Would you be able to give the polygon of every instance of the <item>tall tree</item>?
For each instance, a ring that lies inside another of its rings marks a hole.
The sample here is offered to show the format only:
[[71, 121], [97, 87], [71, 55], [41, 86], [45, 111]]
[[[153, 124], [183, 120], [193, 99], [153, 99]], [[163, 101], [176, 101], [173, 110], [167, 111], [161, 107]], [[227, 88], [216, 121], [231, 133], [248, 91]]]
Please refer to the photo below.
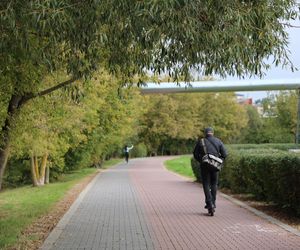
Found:
[[172, 145], [172, 140], [177, 141], [194, 140], [203, 135], [204, 127], [211, 126], [215, 128], [217, 135], [227, 142], [234, 140], [240, 134], [240, 130], [247, 125], [247, 116], [244, 108], [237, 103], [234, 94], [230, 93], [198, 93], [196, 94], [189, 94], [188, 98], [184, 95], [180, 94], [176, 95], [161, 95], [149, 96], [146, 100], [148, 109], [141, 121], [141, 140], [145, 142], [152, 154], [157, 154], [159, 148], [163, 148], [164, 144]]
[[240, 137], [238, 141], [240, 141], [244, 143], [261, 143], [263, 139], [262, 136], [263, 123], [263, 119], [259, 114], [257, 110], [254, 106], [246, 105], [248, 106], [245, 106], [248, 118], [247, 126], [243, 129], [241, 133], [241, 139]]
[[297, 106], [298, 96], [296, 91], [281, 91], [276, 97], [276, 107], [277, 119], [280, 126], [286, 129], [289, 133], [295, 137], [296, 133], [297, 119]]
[[82, 140], [81, 143], [71, 148], [66, 156], [68, 165], [75, 167], [77, 166], [84, 167], [95, 165], [102, 162], [107, 157], [114, 153], [119, 151], [127, 140], [137, 134], [138, 128], [137, 122], [142, 111], [140, 104], [140, 93], [135, 89], [123, 89], [118, 91], [119, 86], [117, 80], [105, 74], [100, 77], [101, 81], [91, 80], [88, 88], [85, 89], [82, 103], [84, 111], [84, 122], [86, 129], [82, 130], [82, 134], [85, 136], [85, 140]]
[[[2, 140], [0, 152], [0, 186], [9, 153], [10, 138], [9, 133], [19, 109], [29, 100], [39, 96], [43, 96], [72, 83], [77, 79], [90, 76], [99, 67], [105, 67], [111, 72], [129, 77], [137, 73], [142, 74], [148, 70], [159, 72], [167, 71], [176, 77], [182, 74], [188, 77], [190, 68], [196, 68], [204, 74], [236, 75], [255, 74], [260, 75], [268, 66], [263, 59], [273, 56], [275, 63], [290, 63], [287, 54], [287, 35], [284, 29], [286, 20], [297, 17], [296, 2], [292, 0], [282, 1], [209, 1], [203, 5], [203, 1], [177, 0], [166, 1], [162, 0], [141, 1], [131, 0], [78, 1], [72, 0], [3, 0], [0, 4], [0, 61], [1, 77], [0, 88], [5, 96], [6, 108], [1, 130]], [[58, 69], [66, 73], [65, 80], [46, 89], [43, 85], [43, 76]]]

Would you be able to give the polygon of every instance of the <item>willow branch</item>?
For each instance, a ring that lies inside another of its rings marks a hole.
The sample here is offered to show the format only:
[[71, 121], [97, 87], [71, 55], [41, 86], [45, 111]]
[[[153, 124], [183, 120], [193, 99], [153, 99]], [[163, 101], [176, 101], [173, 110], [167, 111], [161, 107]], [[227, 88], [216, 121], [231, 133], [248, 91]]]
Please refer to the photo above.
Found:
[[43, 96], [51, 93], [61, 88], [71, 84], [77, 80], [81, 78], [79, 77], [74, 77], [70, 79], [60, 83], [55, 86], [49, 88], [34, 94], [32, 93], [27, 95], [22, 98], [21, 104], [23, 104], [27, 102], [27, 101], [37, 97]]
[[287, 27], [292, 28], [300, 28], [300, 26], [299, 25], [295, 25], [288, 23], [281, 23]]

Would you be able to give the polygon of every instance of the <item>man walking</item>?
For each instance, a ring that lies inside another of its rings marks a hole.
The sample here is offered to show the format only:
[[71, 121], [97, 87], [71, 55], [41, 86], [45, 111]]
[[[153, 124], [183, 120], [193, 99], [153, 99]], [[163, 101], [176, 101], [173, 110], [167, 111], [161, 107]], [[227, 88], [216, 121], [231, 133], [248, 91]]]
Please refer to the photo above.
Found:
[[223, 160], [226, 158], [227, 154], [226, 150], [222, 141], [214, 136], [214, 132], [212, 128], [208, 127], [209, 128], [205, 128], [204, 133], [205, 137], [203, 141], [199, 140], [195, 146], [193, 154], [195, 159], [200, 163], [200, 167], [203, 187], [204, 192], [205, 196], [205, 204], [206, 202], [205, 208], [208, 209], [209, 215], [213, 216], [215, 211], [216, 205], [216, 199], [218, 179], [219, 172], [213, 169], [206, 163], [202, 163], [202, 157], [206, 154], [211, 154], [218, 157], [222, 158]]

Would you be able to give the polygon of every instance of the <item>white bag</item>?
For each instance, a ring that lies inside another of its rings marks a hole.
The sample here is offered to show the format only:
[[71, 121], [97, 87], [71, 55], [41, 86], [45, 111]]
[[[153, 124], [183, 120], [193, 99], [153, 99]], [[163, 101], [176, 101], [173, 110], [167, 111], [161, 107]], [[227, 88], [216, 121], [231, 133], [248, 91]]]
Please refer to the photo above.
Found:
[[205, 163], [210, 167], [217, 171], [220, 171], [221, 170], [223, 165], [223, 161], [222, 159], [211, 154], [207, 154], [202, 157], [202, 163]]

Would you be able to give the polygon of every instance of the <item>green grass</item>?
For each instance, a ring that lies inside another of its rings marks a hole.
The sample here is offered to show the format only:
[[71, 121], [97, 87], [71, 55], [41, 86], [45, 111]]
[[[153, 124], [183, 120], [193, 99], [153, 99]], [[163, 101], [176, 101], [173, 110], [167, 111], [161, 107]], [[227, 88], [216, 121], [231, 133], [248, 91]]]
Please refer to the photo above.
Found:
[[[14, 189], [6, 190], [0, 193], [0, 249], [4, 249], [17, 243], [18, 238], [23, 230], [39, 217], [48, 213], [55, 204], [61, 199], [62, 199], [68, 190], [85, 177], [97, 172], [97, 168], [88, 168], [75, 171], [71, 173], [60, 176], [59, 182], [49, 184], [42, 187], [36, 188], [29, 186]], [[114, 159], [105, 162], [102, 168], [109, 168], [122, 160], [119, 159]]]
[[119, 163], [123, 161], [124, 160], [120, 159], [116, 158], [117, 159], [111, 159], [107, 161], [104, 162], [102, 166], [103, 169], [106, 169]]
[[188, 156], [182, 156], [178, 158], [170, 160], [165, 161], [164, 163], [167, 169], [183, 176], [195, 179], [191, 166], [191, 157], [190, 155]]

